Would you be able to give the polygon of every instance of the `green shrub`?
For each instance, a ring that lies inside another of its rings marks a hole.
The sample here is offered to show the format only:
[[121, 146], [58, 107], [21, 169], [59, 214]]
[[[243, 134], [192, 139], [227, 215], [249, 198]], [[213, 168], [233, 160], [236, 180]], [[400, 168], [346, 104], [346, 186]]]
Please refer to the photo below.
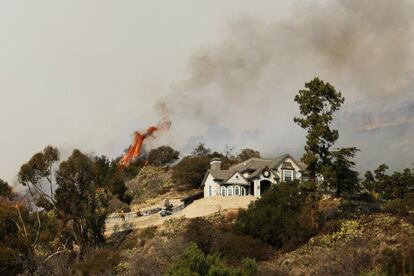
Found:
[[176, 184], [181, 185], [190, 185], [194, 187], [199, 187], [201, 184], [205, 174], [209, 167], [210, 159], [208, 156], [187, 156], [180, 161], [173, 169], [173, 180]]
[[223, 262], [223, 260], [216, 255], [206, 255], [199, 249], [195, 243], [191, 243], [180, 256], [176, 258], [174, 262], [167, 271], [166, 275], [176, 276], [189, 275], [214, 275], [245, 276], [256, 275], [258, 270], [257, 264], [255, 261], [248, 259], [243, 260], [240, 269], [230, 267]]
[[153, 149], [148, 153], [147, 160], [150, 165], [155, 166], [163, 166], [171, 163], [177, 160], [179, 156], [179, 152], [168, 146], [160, 146], [160, 147]]
[[383, 209], [386, 211], [394, 214], [407, 215], [409, 214], [410, 210], [414, 209], [414, 193], [408, 193], [401, 199], [396, 199], [388, 201], [383, 204]]
[[227, 259], [228, 262], [234, 264], [239, 263], [241, 259], [248, 258], [258, 260], [260, 261], [269, 259], [272, 255], [272, 249], [261, 241], [245, 235], [232, 231], [228, 231], [223, 228], [222, 225], [216, 226], [211, 222], [203, 218], [197, 218], [190, 220], [183, 235], [189, 242], [194, 242], [203, 253], [208, 254], [219, 254]]
[[380, 211], [380, 204], [375, 202], [373, 203], [363, 201], [351, 200], [346, 200], [339, 205], [339, 210], [341, 217], [346, 218], [354, 218], [364, 214], [371, 214]]
[[241, 211], [236, 223], [235, 228], [245, 234], [249, 235], [277, 248], [291, 248], [297, 246], [311, 237], [316, 231], [320, 224], [320, 217], [319, 213], [316, 209], [316, 199], [315, 194], [311, 191], [306, 191], [300, 187], [298, 182], [291, 182], [289, 183], [282, 183], [278, 186], [274, 187], [259, 199], [251, 204], [247, 210]]

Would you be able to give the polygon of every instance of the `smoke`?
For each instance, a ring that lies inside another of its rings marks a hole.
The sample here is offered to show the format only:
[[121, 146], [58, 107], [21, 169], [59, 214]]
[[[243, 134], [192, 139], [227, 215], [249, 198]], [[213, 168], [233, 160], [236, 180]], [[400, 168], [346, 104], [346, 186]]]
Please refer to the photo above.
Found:
[[[304, 141], [304, 132], [293, 124], [293, 118], [297, 113], [297, 106], [293, 99], [298, 90], [316, 75], [334, 85], [346, 98], [348, 106], [356, 102], [369, 103], [371, 99], [383, 97], [410, 84], [413, 70], [413, 37], [414, 5], [407, 0], [380, 0], [376, 1], [362, 0], [335, 0], [298, 6], [287, 18], [279, 18], [272, 22], [265, 22], [255, 18], [243, 18], [229, 22], [221, 42], [201, 48], [191, 55], [188, 66], [188, 78], [172, 85], [172, 93], [164, 100], [171, 111], [172, 120], [176, 122], [169, 135], [180, 147], [191, 147], [197, 140], [202, 140], [212, 147], [221, 148], [227, 143], [238, 147], [249, 146], [258, 148], [266, 155], [273, 155], [287, 151], [297, 154], [301, 152]], [[350, 128], [339, 125], [341, 132], [348, 132], [347, 139], [341, 139], [341, 144], [354, 144], [349, 134], [357, 135], [365, 122], [359, 121]], [[369, 142], [362, 139], [357, 145], [363, 150]], [[385, 139], [390, 139], [389, 135], [381, 135]], [[373, 155], [364, 151], [362, 155]]]
[[[369, 0], [262, 1], [258, 4], [249, 0], [213, 1], [182, 1], [178, 4], [166, 0], [161, 10], [158, 1], [72, 1], [62, 2], [45, 0], [24, 8], [15, 1], [2, 1], [0, 12], [0, 34], [3, 39], [0, 45], [0, 124], [2, 128], [0, 139], [0, 177], [12, 183], [19, 167], [48, 143], [61, 149], [63, 160], [75, 148], [116, 158], [130, 142], [130, 134], [136, 130], [145, 131], [147, 126], [164, 120], [152, 109], [157, 100], [166, 104], [172, 123], [171, 130], [156, 135], [156, 139], [145, 139], [147, 149], [163, 144], [172, 145], [186, 155], [200, 141], [217, 150], [223, 150], [226, 144], [237, 148], [255, 147], [268, 157], [287, 152], [299, 157], [302, 152], [305, 133], [292, 120], [297, 113], [297, 104], [293, 102], [294, 94], [316, 75], [331, 83], [345, 95], [347, 105], [336, 116], [341, 136], [339, 145], [355, 145], [361, 148], [359, 164], [374, 166], [381, 162], [393, 162], [397, 165], [408, 166], [414, 158], [412, 139], [414, 132], [410, 115], [414, 110], [407, 105], [400, 107], [395, 102], [396, 97], [406, 104], [414, 103], [412, 88], [405, 94], [395, 94], [412, 82], [413, 48], [413, 4], [406, 0]], [[188, 58], [187, 72], [182, 71]], [[229, 18], [237, 19], [222, 23]]]

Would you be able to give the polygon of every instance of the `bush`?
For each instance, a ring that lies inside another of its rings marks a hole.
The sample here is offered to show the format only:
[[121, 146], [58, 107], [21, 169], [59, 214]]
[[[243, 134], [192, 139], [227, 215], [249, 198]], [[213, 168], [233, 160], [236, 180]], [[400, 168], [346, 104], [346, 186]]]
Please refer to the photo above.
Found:
[[408, 193], [401, 199], [397, 199], [389, 201], [383, 204], [383, 209], [388, 212], [395, 214], [406, 215], [408, 215], [410, 210], [414, 209], [414, 193]]
[[364, 214], [371, 214], [380, 211], [380, 205], [377, 203], [372, 203], [363, 201], [349, 200], [345, 200], [339, 207], [340, 215], [344, 218], [355, 218], [360, 216]]
[[179, 156], [179, 152], [168, 146], [161, 146], [159, 147], [151, 150], [149, 153], [147, 157], [148, 163], [153, 166], [163, 166], [171, 163], [177, 160]]
[[170, 174], [162, 168], [151, 166], [146, 166], [141, 170], [136, 178], [127, 182], [127, 186], [131, 193], [135, 201], [142, 202], [150, 198], [152, 198], [162, 194], [168, 191], [171, 186]]
[[73, 272], [79, 272], [83, 275], [111, 275], [115, 273], [115, 269], [117, 265], [121, 259], [120, 255], [115, 253], [113, 249], [106, 248], [101, 249], [95, 249], [91, 250], [85, 254], [85, 258], [81, 261], [79, 263], [75, 263], [73, 268]]
[[251, 204], [247, 210], [241, 211], [235, 225], [236, 229], [243, 233], [259, 239], [268, 244], [280, 248], [291, 248], [300, 244], [308, 239], [315, 234], [320, 222], [320, 216], [316, 209], [315, 194], [311, 191], [308, 192], [300, 187], [298, 182], [291, 182], [289, 183], [283, 183], [274, 187], [259, 199]]
[[1, 179], [0, 180], [0, 196], [8, 197], [10, 196], [12, 192], [12, 188], [8, 185], [8, 183]]
[[414, 247], [412, 242], [408, 242], [404, 247], [398, 250], [387, 249], [383, 252], [381, 261], [382, 265], [382, 269], [385, 275], [414, 275]]
[[208, 169], [209, 169], [210, 163], [209, 157], [205, 156], [187, 156], [180, 161], [173, 169], [173, 173], [172, 177], [174, 182], [179, 185], [190, 185], [194, 187], [199, 187], [201, 184], [205, 174]]
[[198, 248], [196, 244], [192, 243], [185, 250], [174, 262], [167, 271], [166, 275], [202, 275], [239, 275], [241, 276], [256, 275], [258, 270], [257, 262], [249, 259], [242, 260], [242, 267], [238, 269], [229, 267], [216, 255], [206, 255]]
[[[121, 263], [116, 266], [117, 274], [122, 275], [133, 275], [154, 276], [163, 275], [167, 268], [171, 265], [171, 261], [178, 255], [182, 253], [187, 245], [188, 244], [179, 237], [172, 239], [167, 239], [161, 234], [151, 239], [145, 239], [145, 243], [139, 243], [140, 246], [132, 248], [128, 253], [125, 259]], [[141, 237], [138, 238], [142, 241]]]
[[244, 258], [248, 258], [258, 260], [268, 260], [272, 254], [271, 247], [265, 245], [262, 241], [231, 231], [226, 231], [220, 226], [215, 226], [209, 221], [203, 218], [197, 218], [190, 220], [183, 235], [189, 242], [194, 242], [201, 251], [206, 254], [219, 254], [224, 257], [231, 263], [235, 264], [240, 262]]

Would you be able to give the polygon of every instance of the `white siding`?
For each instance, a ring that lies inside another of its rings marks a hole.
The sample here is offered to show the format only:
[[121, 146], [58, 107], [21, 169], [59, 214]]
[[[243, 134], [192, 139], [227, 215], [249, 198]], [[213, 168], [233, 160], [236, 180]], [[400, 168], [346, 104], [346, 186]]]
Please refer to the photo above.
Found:
[[216, 196], [220, 195], [220, 185], [214, 181], [213, 175], [209, 174], [205, 182], [204, 191], [204, 197], [209, 197], [209, 187], [211, 187], [211, 196]]
[[255, 179], [254, 182], [254, 193], [253, 193], [255, 197], [260, 197], [260, 179]]

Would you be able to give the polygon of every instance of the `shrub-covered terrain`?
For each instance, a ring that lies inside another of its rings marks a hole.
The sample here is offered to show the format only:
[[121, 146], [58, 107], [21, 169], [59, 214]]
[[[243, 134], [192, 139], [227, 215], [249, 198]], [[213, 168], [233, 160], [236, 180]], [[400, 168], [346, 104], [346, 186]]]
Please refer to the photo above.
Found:
[[[69, 272], [87, 275], [262, 275], [413, 275], [413, 259], [414, 219], [412, 215], [414, 209], [406, 206], [408, 213], [396, 214], [386, 203], [330, 198], [317, 201], [316, 207], [320, 225], [304, 235], [304, 230], [291, 231], [289, 227], [285, 228], [284, 222], [269, 224], [263, 228], [274, 228], [290, 238], [272, 245], [272, 241], [262, 241], [261, 236], [243, 233], [240, 229], [239, 222], [245, 220], [243, 213], [230, 213], [226, 216], [219, 214], [205, 218], [183, 219], [171, 219], [161, 226], [119, 233], [109, 238], [106, 246], [89, 251], [83, 259], [75, 259], [72, 266], [67, 268]], [[58, 264], [66, 261], [71, 255], [62, 255], [49, 264], [53, 269], [62, 268]], [[259, 204], [265, 204], [260, 200], [245, 212], [251, 212]]]

